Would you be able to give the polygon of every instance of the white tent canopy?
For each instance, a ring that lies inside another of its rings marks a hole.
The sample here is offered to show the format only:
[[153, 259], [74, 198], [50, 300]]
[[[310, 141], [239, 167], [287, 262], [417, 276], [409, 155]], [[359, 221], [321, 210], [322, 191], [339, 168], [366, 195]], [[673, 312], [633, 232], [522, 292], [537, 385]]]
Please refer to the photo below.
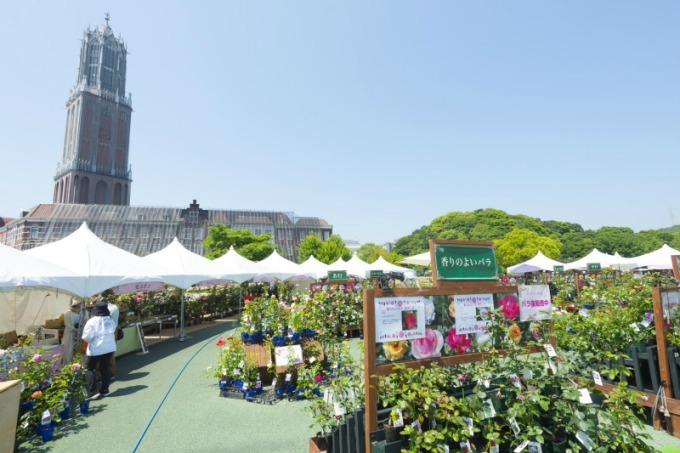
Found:
[[402, 259], [399, 263], [406, 264], [427, 266], [431, 265], [431, 260], [429, 251], [423, 253], [415, 255]]
[[328, 265], [318, 260], [312, 255], [305, 261], [299, 265], [300, 271], [305, 273], [308, 275], [313, 275], [315, 279], [323, 278], [327, 276], [329, 267]]
[[552, 271], [555, 266], [563, 266], [564, 264], [546, 256], [539, 250], [535, 256], [524, 262], [507, 268], [508, 273], [518, 275], [528, 272], [545, 271]]
[[29, 255], [57, 264], [87, 278], [84, 288], [78, 295], [82, 297], [88, 297], [113, 287], [130, 283], [163, 281], [163, 275], [167, 275], [170, 271], [101, 240], [84, 223], [80, 228], [68, 236], [60, 240], [25, 251]]
[[662, 247], [655, 251], [632, 258], [629, 259], [630, 262], [634, 263], [639, 267], [645, 267], [648, 269], [672, 269], [672, 255], [680, 255], [680, 251], [677, 250], [665, 244]]
[[44, 287], [59, 288], [70, 292], [76, 295], [80, 295], [85, 291], [86, 277], [53, 263], [25, 253], [16, 249], [0, 244], [0, 289], [8, 289], [20, 286], [33, 287]]
[[582, 258], [573, 262], [569, 263], [565, 263], [565, 270], [582, 269], [586, 269], [588, 264], [595, 263], [600, 264], [602, 268], [609, 267], [618, 264], [618, 260], [615, 256], [604, 253], [594, 248], [589, 254]]
[[168, 274], [162, 276], [164, 281], [180, 288], [185, 289], [198, 282], [208, 280], [214, 279], [216, 273], [213, 262], [197, 254], [190, 251], [183, 246], [175, 236], [171, 243], [163, 249], [155, 253], [148, 255], [142, 259], [160, 266], [164, 266], [169, 270]]
[[354, 276], [362, 278], [366, 278], [366, 274], [370, 271], [370, 265], [362, 260], [355, 254], [354, 254], [349, 261], [346, 262], [346, 268], [348, 276]]
[[234, 281], [238, 283], [242, 283], [255, 277], [260, 271], [258, 263], [252, 261], [242, 256], [231, 246], [228, 252], [213, 261], [213, 265], [216, 273], [216, 278], [221, 279]]
[[388, 262], [381, 256], [377, 260], [368, 265], [370, 270], [381, 270], [385, 273], [390, 272], [400, 272], [404, 273], [405, 278], [416, 278], [416, 272], [412, 269], [401, 267]]
[[258, 263], [260, 270], [258, 277], [272, 277], [281, 280], [286, 280], [292, 277], [306, 275], [313, 278], [312, 272], [305, 272], [301, 270], [299, 265], [287, 259], [282, 257], [274, 250], [271, 255]]
[[347, 271], [347, 262], [342, 259], [342, 257], [339, 257], [336, 261], [328, 265], [328, 270], [331, 271]]

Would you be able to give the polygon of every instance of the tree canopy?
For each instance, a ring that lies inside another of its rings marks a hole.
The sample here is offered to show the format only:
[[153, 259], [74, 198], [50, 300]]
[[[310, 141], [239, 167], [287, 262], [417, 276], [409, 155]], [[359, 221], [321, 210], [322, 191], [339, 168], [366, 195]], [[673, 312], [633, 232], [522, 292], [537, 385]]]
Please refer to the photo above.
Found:
[[562, 245], [559, 240], [551, 237], [544, 236], [540, 236], [535, 232], [525, 229], [514, 229], [507, 234], [504, 238], [495, 241], [495, 249], [498, 264], [504, 267], [515, 265], [527, 260], [533, 257], [540, 251], [549, 258], [558, 259], [561, 253]]
[[380, 257], [391, 263], [396, 264], [403, 258], [403, 256], [387, 250], [383, 247], [372, 243], [367, 243], [360, 246], [356, 253], [359, 258], [368, 263], [372, 263]]
[[271, 237], [269, 233], [257, 235], [248, 230], [242, 229], [230, 229], [226, 225], [217, 223], [209, 226], [207, 235], [203, 243], [206, 251], [205, 256], [209, 259], [215, 259], [225, 254], [231, 246], [241, 255], [251, 260], [259, 261], [267, 257], [276, 249], [275, 245], [271, 242]]
[[329, 264], [341, 257], [345, 260], [349, 260], [352, 254], [342, 238], [336, 234], [332, 234], [326, 241], [322, 241], [318, 236], [312, 234], [303, 239], [298, 247], [298, 262], [302, 263], [312, 255], [321, 262]]

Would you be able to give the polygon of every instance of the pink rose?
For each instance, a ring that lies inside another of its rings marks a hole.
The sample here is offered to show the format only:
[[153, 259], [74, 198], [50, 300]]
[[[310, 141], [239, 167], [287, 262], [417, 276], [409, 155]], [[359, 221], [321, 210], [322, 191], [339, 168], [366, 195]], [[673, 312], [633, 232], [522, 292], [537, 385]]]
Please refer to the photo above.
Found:
[[460, 354], [464, 354], [471, 343], [471, 339], [466, 335], [457, 335], [455, 327], [448, 332], [447, 338], [447, 343], [452, 350]]
[[505, 317], [511, 319], [515, 319], [519, 315], [520, 309], [517, 300], [513, 295], [507, 295], [498, 301], [499, 304], [502, 308], [502, 312]]
[[441, 356], [441, 352], [444, 342], [442, 333], [437, 330], [427, 328], [425, 332], [426, 337], [418, 339], [412, 341], [411, 346], [411, 353], [415, 359], [423, 359], [431, 357], [437, 357]]
[[417, 319], [415, 314], [411, 312], [412, 313], [406, 313], [403, 323], [403, 327], [405, 330], [409, 330], [416, 326], [417, 322]]
[[42, 355], [38, 353], [39, 354], [35, 354], [32, 359], [32, 362], [40, 362], [43, 358], [43, 356]]

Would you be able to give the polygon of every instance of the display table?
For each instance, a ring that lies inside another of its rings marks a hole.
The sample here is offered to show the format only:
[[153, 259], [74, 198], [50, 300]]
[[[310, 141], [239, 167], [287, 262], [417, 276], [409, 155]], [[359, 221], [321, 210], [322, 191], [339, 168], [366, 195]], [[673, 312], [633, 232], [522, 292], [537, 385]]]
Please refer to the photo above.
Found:
[[116, 351], [115, 356], [118, 357], [122, 355], [137, 351], [141, 348], [141, 346], [136, 326], [132, 325], [133, 326], [123, 327], [124, 337], [122, 340], [116, 342]]
[[5, 452], [14, 452], [16, 430], [18, 417], [20, 397], [20, 380], [14, 380], [10, 381], [0, 382], [0, 451]]

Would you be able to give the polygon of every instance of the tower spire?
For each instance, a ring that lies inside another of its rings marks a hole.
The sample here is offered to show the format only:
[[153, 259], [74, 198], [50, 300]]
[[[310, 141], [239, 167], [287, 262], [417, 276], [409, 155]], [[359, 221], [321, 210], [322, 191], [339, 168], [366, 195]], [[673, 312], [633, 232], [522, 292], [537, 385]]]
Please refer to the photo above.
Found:
[[107, 27], [109, 26], [110, 15], [107, 11], [105, 14], [105, 19]]

